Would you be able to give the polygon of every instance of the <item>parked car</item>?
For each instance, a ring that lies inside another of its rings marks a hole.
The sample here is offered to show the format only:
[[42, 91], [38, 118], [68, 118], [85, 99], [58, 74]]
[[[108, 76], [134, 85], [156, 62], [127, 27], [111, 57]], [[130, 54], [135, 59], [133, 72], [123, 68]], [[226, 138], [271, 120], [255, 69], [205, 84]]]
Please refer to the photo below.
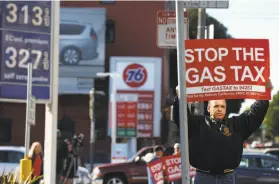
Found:
[[265, 154], [268, 154], [276, 156], [279, 158], [279, 148], [268, 148], [263, 151]]
[[[98, 166], [93, 169], [92, 176], [93, 180], [92, 184], [110, 184], [114, 183], [119, 184], [147, 184], [148, 179], [147, 176], [147, 172], [146, 163], [144, 160], [145, 156], [149, 153], [153, 153], [153, 147], [151, 146], [147, 146], [138, 151], [137, 153], [125, 162], [121, 163], [117, 163], [103, 164]], [[169, 149], [165, 149], [164, 155], [168, 155], [172, 154]]]
[[244, 152], [247, 152], [260, 153], [268, 154], [276, 156], [279, 158], [279, 148], [266, 148], [264, 149], [244, 149]]
[[[94, 153], [93, 166], [93, 167], [97, 167], [99, 165], [111, 163], [111, 154], [107, 152], [98, 151]], [[89, 171], [90, 169], [90, 163], [85, 163], [84, 166], [85, 164], [85, 169], [86, 167]]]
[[15, 171], [16, 169], [19, 165], [20, 161], [24, 156], [25, 149], [24, 147], [10, 146], [0, 146], [0, 173], [2, 174], [4, 170], [5, 175], [12, 171]]
[[[25, 150], [25, 148], [24, 147], [14, 146], [0, 146], [0, 173], [2, 174], [4, 170], [5, 175], [6, 174], [8, 174], [10, 172], [15, 172], [17, 177], [19, 176], [19, 170], [20, 160], [24, 158]], [[76, 183], [77, 184], [90, 184], [91, 182], [91, 178], [90, 174], [86, 168], [82, 167], [78, 167], [77, 174], [78, 178], [75, 179]]]
[[143, 184], [147, 183], [147, 177], [146, 162], [140, 158], [144, 157], [147, 153], [153, 153], [153, 147], [151, 146], [147, 146], [149, 147], [145, 147], [140, 150], [132, 157], [125, 162], [121, 163], [113, 163], [100, 165], [94, 168], [92, 173], [93, 183], [94, 184], [109, 184], [113, 183], [122, 184], [139, 184], [143, 183]]
[[61, 62], [66, 65], [77, 65], [82, 60], [88, 60], [97, 58], [98, 56], [97, 47], [98, 49], [97, 35], [95, 31], [90, 24], [87, 24], [76, 21], [65, 20], [61, 20], [60, 23], [60, 43], [59, 47], [60, 51], [60, 62]]
[[275, 156], [262, 153], [246, 152], [244, 152], [240, 165], [235, 171], [236, 181], [237, 184], [278, 184], [279, 182], [279, 161], [277, 157]]

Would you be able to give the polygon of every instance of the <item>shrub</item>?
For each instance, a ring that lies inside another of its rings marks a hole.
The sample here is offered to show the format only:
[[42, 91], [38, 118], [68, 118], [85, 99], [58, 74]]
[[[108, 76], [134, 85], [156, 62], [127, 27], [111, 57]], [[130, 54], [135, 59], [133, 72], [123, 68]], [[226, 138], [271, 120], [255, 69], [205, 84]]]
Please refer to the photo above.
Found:
[[[9, 172], [8, 175], [3, 174], [6, 172], [3, 171], [2, 175], [0, 177], [0, 183], [3, 184], [20, 184], [19, 182], [19, 177], [17, 177], [17, 173], [15, 172]], [[21, 184], [32, 184], [37, 181], [43, 178], [43, 176], [35, 177], [30, 180], [30, 178], [32, 174], [32, 171], [26, 181], [22, 182]]]

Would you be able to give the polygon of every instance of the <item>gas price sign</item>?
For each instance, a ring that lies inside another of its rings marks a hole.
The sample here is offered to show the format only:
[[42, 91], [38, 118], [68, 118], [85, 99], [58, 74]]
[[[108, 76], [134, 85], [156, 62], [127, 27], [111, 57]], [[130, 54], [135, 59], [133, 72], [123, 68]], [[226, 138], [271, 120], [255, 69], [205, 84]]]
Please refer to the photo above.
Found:
[[27, 73], [28, 63], [33, 63], [33, 84], [32, 90], [35, 97], [40, 102], [47, 102], [50, 98], [50, 73], [51, 65], [50, 61], [51, 55], [51, 17], [52, 1], [4, 1], [0, 3], [1, 15], [0, 26], [1, 56], [1, 69], [0, 92], [0, 99], [11, 100], [9, 101], [18, 100], [22, 100], [26, 99], [26, 95]]

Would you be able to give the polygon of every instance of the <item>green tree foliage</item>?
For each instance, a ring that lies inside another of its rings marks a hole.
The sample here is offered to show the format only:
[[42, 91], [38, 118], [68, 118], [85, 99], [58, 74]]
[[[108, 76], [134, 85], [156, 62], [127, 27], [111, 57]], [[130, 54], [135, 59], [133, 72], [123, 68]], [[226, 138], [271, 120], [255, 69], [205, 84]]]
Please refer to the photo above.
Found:
[[271, 100], [270, 105], [264, 121], [265, 128], [268, 134], [274, 137], [277, 136], [279, 136], [279, 90], [273, 97], [272, 102]]

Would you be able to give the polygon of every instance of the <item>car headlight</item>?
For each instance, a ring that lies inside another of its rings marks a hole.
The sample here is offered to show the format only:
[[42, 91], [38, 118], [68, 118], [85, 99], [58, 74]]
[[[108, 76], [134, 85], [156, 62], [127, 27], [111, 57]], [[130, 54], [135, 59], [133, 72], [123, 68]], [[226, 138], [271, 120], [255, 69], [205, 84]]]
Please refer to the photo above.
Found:
[[94, 177], [95, 176], [99, 176], [100, 174], [101, 173], [99, 168], [97, 167], [95, 167], [92, 173]]

